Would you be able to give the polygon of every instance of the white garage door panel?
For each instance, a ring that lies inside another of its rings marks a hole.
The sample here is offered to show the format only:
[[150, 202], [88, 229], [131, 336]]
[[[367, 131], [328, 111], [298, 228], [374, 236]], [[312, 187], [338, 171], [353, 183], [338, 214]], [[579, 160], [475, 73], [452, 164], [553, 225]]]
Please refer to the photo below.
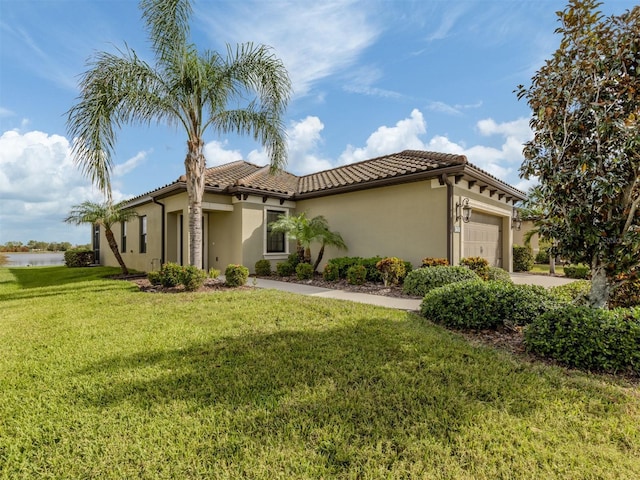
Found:
[[485, 219], [492, 223], [470, 222], [464, 225], [464, 238], [463, 257], [474, 257], [476, 256], [486, 258], [490, 265], [500, 267], [502, 266], [502, 242], [501, 229], [499, 224], [502, 220], [498, 217], [494, 217]]

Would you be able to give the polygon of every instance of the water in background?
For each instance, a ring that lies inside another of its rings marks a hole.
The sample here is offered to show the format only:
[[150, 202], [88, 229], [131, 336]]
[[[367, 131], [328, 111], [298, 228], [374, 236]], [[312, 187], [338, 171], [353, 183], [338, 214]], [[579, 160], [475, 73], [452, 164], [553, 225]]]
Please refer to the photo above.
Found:
[[60, 252], [45, 252], [41, 253], [4, 253], [8, 260], [5, 266], [9, 267], [24, 266], [43, 266], [64, 265], [64, 253]]

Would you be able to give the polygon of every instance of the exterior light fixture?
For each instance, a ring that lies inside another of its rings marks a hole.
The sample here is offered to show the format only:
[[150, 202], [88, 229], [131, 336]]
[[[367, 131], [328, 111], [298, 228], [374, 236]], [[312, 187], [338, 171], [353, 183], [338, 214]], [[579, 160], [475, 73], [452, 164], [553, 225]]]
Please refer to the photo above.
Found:
[[464, 223], [468, 223], [471, 218], [472, 208], [469, 204], [469, 198], [465, 198], [456, 204], [456, 221], [462, 220]]
[[512, 222], [512, 229], [519, 231], [521, 230], [522, 222], [521, 218], [520, 218], [518, 209], [514, 208], [513, 207]]

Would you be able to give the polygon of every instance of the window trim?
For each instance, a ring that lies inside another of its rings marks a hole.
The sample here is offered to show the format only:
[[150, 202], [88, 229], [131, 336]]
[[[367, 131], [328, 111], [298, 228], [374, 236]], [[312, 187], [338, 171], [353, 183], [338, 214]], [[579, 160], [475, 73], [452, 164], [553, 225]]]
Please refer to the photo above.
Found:
[[147, 253], [147, 216], [143, 214], [140, 218], [140, 224], [139, 222], [140, 230], [140, 253]]
[[288, 216], [290, 210], [282, 208], [265, 207], [264, 210], [263, 249], [263, 256], [270, 258], [286, 258], [289, 254], [289, 239], [287, 234], [283, 234], [284, 251], [268, 251], [268, 238], [270, 234], [268, 230], [269, 218], [269, 213], [275, 213], [278, 215], [284, 214]]

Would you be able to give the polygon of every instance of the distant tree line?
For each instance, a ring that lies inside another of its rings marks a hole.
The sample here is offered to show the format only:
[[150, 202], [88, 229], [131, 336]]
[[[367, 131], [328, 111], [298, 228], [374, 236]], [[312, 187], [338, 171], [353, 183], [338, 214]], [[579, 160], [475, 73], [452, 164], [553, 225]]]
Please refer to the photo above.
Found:
[[[10, 241], [0, 246], [0, 252], [14, 253], [25, 252], [43, 251], [56, 252], [64, 252], [74, 247], [70, 242], [50, 242], [30, 240], [26, 245], [19, 241]], [[81, 246], [88, 248], [91, 246], [85, 245]]]

